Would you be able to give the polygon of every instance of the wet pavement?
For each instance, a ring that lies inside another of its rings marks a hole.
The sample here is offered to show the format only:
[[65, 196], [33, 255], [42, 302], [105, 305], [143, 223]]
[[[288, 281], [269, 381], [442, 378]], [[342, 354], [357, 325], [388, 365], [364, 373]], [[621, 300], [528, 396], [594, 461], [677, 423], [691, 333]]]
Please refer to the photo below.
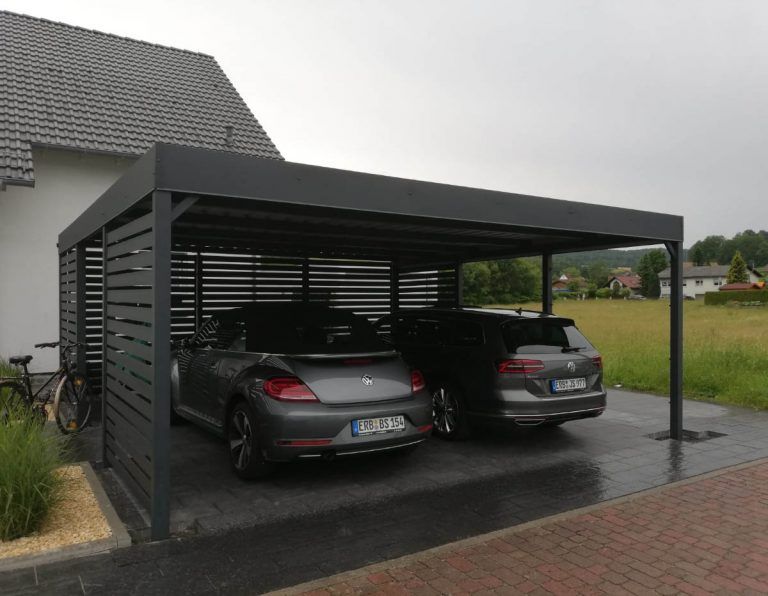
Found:
[[352, 594], [388, 595], [397, 594], [551, 594], [628, 595], [651, 594], [768, 594], [768, 507], [768, 461], [753, 462], [616, 500], [432, 549], [281, 591], [272, 596]]
[[[680, 442], [650, 438], [667, 427], [668, 405], [665, 398], [615, 391], [609, 395], [609, 408], [601, 418], [572, 422], [553, 429], [518, 429], [511, 432], [480, 432], [476, 439], [458, 444], [433, 440], [408, 457], [383, 456], [283, 466], [275, 477], [264, 483], [242, 483], [229, 472], [223, 444], [189, 425], [173, 429], [172, 522], [180, 537], [157, 544], [141, 544], [110, 555], [37, 569], [36, 584], [25, 573], [14, 577], [0, 574], [0, 587], [44, 592], [111, 593], [163, 593], [170, 591], [252, 593], [286, 586], [384, 560], [726, 467], [768, 456], [768, 414], [698, 402], [686, 402], [686, 429], [720, 434], [710, 439]], [[130, 502], [104, 473], [120, 513], [138, 538], [143, 535], [142, 516], [131, 510]]]

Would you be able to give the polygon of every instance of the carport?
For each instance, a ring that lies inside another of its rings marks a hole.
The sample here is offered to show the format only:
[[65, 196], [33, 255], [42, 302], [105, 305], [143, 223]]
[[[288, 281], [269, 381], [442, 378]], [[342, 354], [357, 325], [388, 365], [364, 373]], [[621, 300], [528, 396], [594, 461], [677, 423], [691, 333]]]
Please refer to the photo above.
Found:
[[682, 439], [682, 259], [683, 219], [676, 216], [367, 174], [158, 143], [59, 235], [61, 340], [87, 342], [89, 349], [78, 354], [79, 364], [102, 390], [103, 458], [150, 513], [153, 539], [168, 536], [170, 483], [169, 392], [171, 340], [193, 334], [209, 312], [254, 301], [324, 302], [373, 317], [404, 308], [462, 304], [461, 265], [470, 261], [541, 255], [542, 263], [543, 311], [552, 311], [552, 254], [663, 243], [671, 256], [672, 294], [670, 305], [670, 437]]

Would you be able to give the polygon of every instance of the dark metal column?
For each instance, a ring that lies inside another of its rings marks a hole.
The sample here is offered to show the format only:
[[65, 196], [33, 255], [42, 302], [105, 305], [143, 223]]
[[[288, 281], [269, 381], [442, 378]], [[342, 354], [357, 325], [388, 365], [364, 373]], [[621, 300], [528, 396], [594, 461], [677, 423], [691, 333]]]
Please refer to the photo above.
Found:
[[683, 437], [683, 291], [682, 242], [668, 242], [666, 246], [671, 258], [671, 266], [670, 325], [670, 438], [680, 441]]
[[399, 309], [399, 279], [400, 271], [398, 259], [393, 258], [390, 263], [390, 313], [396, 313]]
[[553, 313], [552, 273], [552, 254], [544, 254], [542, 257], [542, 311], [546, 313]]
[[194, 302], [195, 332], [202, 326], [203, 314], [203, 268], [201, 252], [198, 249], [195, 254], [195, 279]]
[[464, 287], [463, 264], [460, 262], [455, 265], [455, 306], [459, 307], [463, 305], [464, 301], [463, 293]]
[[310, 300], [310, 277], [309, 258], [305, 257], [302, 261], [302, 303], [308, 304]]
[[102, 257], [102, 327], [101, 364], [102, 368], [101, 385], [101, 445], [102, 463], [105, 467], [109, 466], [107, 455], [107, 442], [106, 438], [107, 426], [107, 330], [107, 276], [108, 272], [107, 267], [107, 228], [103, 225], [101, 235]]
[[150, 504], [151, 524], [151, 539], [156, 540], [167, 538], [169, 534], [170, 516], [169, 504], [170, 488], [170, 347], [171, 321], [171, 193], [156, 190], [152, 197], [153, 218], [152, 307], [152, 379], [153, 397], [151, 406], [152, 424], [151, 448], [152, 454], [152, 470]]
[[[76, 341], [82, 344], [86, 344], [86, 311], [87, 307], [86, 302], [86, 259], [85, 240], [77, 245], [76, 252]], [[78, 346], [76, 349], [76, 362], [77, 370], [83, 374], [87, 374], [87, 367], [86, 348]]]

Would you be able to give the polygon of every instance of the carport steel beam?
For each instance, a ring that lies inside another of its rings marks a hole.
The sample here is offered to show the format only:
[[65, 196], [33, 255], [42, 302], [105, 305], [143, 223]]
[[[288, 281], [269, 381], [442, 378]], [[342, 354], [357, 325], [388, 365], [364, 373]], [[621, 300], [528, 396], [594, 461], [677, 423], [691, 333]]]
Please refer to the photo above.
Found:
[[[152, 230], [151, 347], [152, 365], [151, 441], [152, 469], [150, 502], [153, 539], [169, 535], [169, 511], [170, 317], [172, 220], [184, 221], [183, 211], [194, 212], [206, 198], [215, 211], [215, 200], [244, 202], [296, 214], [288, 208], [325, 211], [339, 217], [369, 218], [373, 221], [447, 228], [485, 233], [484, 242], [508, 230], [537, 240], [542, 246], [555, 236], [560, 243], [542, 251], [543, 310], [551, 311], [551, 254], [621, 246], [666, 244], [672, 261], [670, 388], [670, 431], [673, 438], [682, 438], [682, 260], [683, 218], [669, 215], [373, 175], [163, 144], [155, 146], [58, 236], [60, 255], [98, 234], [106, 238], [105, 229], [133, 221], [129, 210], [148, 198]], [[481, 243], [464, 251], [458, 264], [455, 259], [450, 264], [461, 281], [461, 262], [505, 256], [512, 257], [535, 253], [525, 242], [497, 254], [483, 253]], [[389, 256], [393, 281], [399, 271], [413, 270], [421, 263], [411, 262], [406, 270], [396, 248]], [[461, 302], [461, 288], [455, 288], [454, 301]], [[392, 291], [391, 306], [397, 308], [396, 290]], [[199, 275], [199, 256], [195, 272]]]

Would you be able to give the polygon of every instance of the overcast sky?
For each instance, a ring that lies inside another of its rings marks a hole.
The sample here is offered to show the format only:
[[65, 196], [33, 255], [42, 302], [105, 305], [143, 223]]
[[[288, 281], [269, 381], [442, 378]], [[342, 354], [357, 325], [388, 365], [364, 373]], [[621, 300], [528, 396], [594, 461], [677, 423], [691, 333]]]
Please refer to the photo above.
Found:
[[746, 228], [768, 229], [768, 0], [654, 1], [392, 0], [156, 1], [2, 0], [0, 6], [9, 10], [214, 55], [287, 160], [421, 179], [679, 214], [686, 217], [686, 246], [709, 234], [731, 235]]

